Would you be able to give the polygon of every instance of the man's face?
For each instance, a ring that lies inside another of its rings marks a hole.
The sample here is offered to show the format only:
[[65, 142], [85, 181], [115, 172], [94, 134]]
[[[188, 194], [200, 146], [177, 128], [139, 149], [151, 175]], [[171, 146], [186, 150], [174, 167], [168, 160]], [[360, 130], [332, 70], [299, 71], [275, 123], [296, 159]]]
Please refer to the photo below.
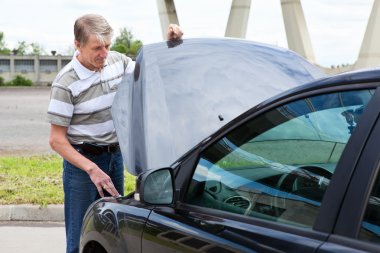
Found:
[[104, 66], [110, 47], [111, 42], [110, 38], [104, 38], [104, 40], [99, 40], [96, 35], [90, 35], [88, 40], [84, 45], [75, 40], [76, 47], [79, 52], [78, 58], [79, 62], [87, 68], [94, 71], [99, 70]]

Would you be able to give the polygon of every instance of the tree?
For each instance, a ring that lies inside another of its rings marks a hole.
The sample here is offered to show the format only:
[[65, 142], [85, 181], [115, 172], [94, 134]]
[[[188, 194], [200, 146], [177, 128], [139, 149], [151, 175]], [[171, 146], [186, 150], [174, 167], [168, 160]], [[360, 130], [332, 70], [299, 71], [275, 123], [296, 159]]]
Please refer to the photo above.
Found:
[[4, 37], [4, 33], [2, 32], [0, 32], [0, 48], [6, 47], [5, 46]]
[[75, 45], [69, 45], [66, 50], [65, 54], [68, 55], [73, 55], [75, 53], [76, 49], [74, 46]]
[[46, 54], [45, 50], [43, 48], [40, 44], [36, 43], [28, 43], [25, 41], [20, 41], [17, 46], [14, 50], [14, 53], [18, 55], [39, 55]]
[[12, 51], [8, 48], [6, 48], [6, 44], [4, 40], [4, 33], [2, 32], [0, 32], [0, 54], [8, 54]]
[[28, 47], [28, 43], [27, 45], [26, 41], [19, 41], [17, 46], [14, 50], [15, 54], [20, 55], [26, 55], [27, 53]]
[[143, 45], [143, 44], [140, 40], [136, 40], [134, 41], [133, 41], [131, 46], [130, 49], [129, 54], [133, 56], [134, 59], [137, 55], [138, 51]]
[[46, 55], [46, 53], [42, 45], [41, 45], [37, 43], [30, 43], [31, 51], [29, 54], [34, 55], [44, 55], [42, 54]]
[[125, 28], [121, 28], [120, 31], [120, 35], [116, 37], [116, 38], [111, 48], [111, 50], [117, 51], [121, 53], [125, 54], [133, 58], [135, 58], [139, 49], [142, 47], [143, 43], [139, 40], [134, 39], [134, 37], [132, 33], [129, 29]]

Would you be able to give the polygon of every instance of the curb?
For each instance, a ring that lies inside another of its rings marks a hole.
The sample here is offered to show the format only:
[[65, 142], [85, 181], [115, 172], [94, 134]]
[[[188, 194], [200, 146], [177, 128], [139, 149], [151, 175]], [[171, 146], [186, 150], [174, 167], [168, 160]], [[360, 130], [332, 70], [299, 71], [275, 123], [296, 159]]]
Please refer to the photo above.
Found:
[[60, 222], [64, 221], [64, 210], [63, 205], [50, 205], [46, 206], [30, 205], [24, 204], [26, 205], [6, 205], [0, 206], [0, 221], [51, 221]]

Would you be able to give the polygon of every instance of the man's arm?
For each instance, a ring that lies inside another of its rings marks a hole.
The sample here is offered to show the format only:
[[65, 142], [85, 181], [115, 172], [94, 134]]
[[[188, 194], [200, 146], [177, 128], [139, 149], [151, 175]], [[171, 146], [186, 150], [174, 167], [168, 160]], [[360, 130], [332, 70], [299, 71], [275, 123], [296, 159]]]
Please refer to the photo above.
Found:
[[109, 176], [100, 169], [96, 164], [85, 157], [72, 147], [67, 138], [67, 132], [68, 128], [59, 125], [51, 124], [51, 127], [49, 143], [52, 149], [62, 156], [65, 159], [77, 167], [81, 169], [87, 173], [92, 181], [95, 185], [101, 197], [104, 197], [103, 189], [113, 196], [119, 196], [119, 194], [115, 188]]

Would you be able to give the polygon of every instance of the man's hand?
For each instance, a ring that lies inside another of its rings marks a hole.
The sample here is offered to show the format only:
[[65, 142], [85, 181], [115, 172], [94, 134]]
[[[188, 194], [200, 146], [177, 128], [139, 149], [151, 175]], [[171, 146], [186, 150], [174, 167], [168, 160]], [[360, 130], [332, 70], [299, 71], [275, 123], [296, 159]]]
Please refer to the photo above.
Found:
[[82, 155], [76, 150], [73, 147], [69, 142], [67, 138], [67, 132], [68, 128], [61, 126], [52, 124], [51, 127], [50, 138], [49, 142], [53, 150], [54, 150], [64, 158], [77, 167], [88, 173], [92, 181], [95, 185], [101, 197], [104, 197], [104, 193], [103, 190], [105, 190], [112, 196], [119, 196], [119, 194], [115, 188], [109, 176], [105, 173], [94, 163]]
[[102, 190], [105, 190], [112, 196], [116, 197], [120, 195], [117, 191], [110, 178], [107, 174], [102, 171], [99, 167], [95, 166], [95, 167], [88, 171], [90, 178], [95, 185], [101, 197], [104, 197], [104, 191]]
[[181, 27], [176, 24], [170, 24], [168, 28], [167, 35], [167, 40], [179, 40], [181, 39], [183, 35], [183, 31], [182, 31]]

